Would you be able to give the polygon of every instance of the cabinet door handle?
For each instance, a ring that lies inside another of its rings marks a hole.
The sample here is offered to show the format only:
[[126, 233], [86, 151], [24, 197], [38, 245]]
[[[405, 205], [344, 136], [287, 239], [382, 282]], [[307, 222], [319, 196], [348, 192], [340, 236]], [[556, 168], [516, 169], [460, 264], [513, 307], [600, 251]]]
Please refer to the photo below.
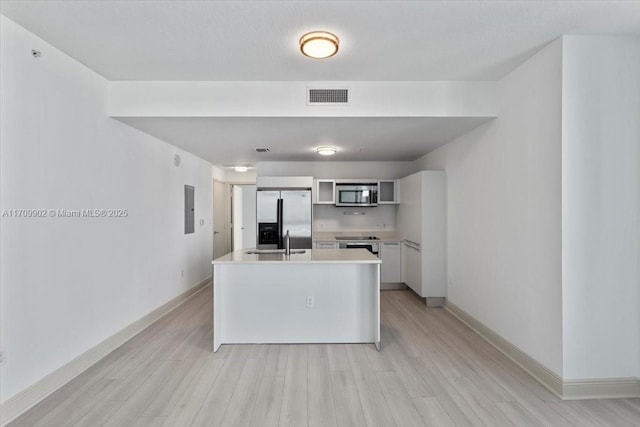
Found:
[[404, 242], [404, 246], [417, 252], [420, 252], [420, 248], [413, 245], [407, 242]]
[[397, 246], [400, 244], [396, 242], [386, 242], [384, 243], [383, 244], [383, 245], [388, 246]]

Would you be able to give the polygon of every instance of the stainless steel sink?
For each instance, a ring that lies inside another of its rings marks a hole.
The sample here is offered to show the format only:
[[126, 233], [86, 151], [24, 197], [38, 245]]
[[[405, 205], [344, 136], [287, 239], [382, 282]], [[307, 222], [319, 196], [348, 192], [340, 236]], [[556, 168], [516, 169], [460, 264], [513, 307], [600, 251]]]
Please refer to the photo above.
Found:
[[[284, 255], [286, 250], [282, 249], [253, 249], [245, 252], [245, 254], [280, 254]], [[302, 254], [306, 253], [306, 250], [302, 249], [294, 249], [289, 252], [292, 254]]]

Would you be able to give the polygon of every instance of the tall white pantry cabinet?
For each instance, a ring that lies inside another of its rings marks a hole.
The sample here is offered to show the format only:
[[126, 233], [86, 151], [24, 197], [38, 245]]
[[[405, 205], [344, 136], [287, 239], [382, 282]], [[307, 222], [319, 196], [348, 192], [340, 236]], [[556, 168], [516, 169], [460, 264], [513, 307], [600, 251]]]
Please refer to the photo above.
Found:
[[401, 251], [402, 281], [421, 297], [426, 299], [427, 305], [441, 305], [446, 294], [446, 177], [444, 171], [421, 171], [399, 180], [399, 204], [397, 214], [397, 227], [398, 233], [403, 240]]

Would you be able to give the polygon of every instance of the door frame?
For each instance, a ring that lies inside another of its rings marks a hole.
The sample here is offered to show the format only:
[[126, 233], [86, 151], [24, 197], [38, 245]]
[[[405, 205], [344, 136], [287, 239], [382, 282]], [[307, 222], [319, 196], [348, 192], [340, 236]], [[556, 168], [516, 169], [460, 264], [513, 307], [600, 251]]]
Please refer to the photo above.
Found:
[[[243, 199], [240, 204], [241, 206], [241, 211], [236, 213], [236, 207], [238, 206], [238, 202], [235, 198], [236, 187], [237, 188], [241, 189], [240, 194], [244, 200], [245, 195], [246, 187], [252, 186], [257, 189], [256, 184], [248, 183], [244, 183], [231, 184], [230, 188], [232, 197], [231, 201], [232, 207], [231, 212], [232, 216], [231, 220], [232, 224], [232, 247], [235, 251], [237, 247], [236, 243], [237, 229], [236, 218], [241, 220], [246, 216], [244, 211], [250, 207], [246, 206]], [[242, 225], [243, 230], [250, 228], [255, 228], [256, 216], [255, 209], [251, 216], [253, 223], [253, 226], [243, 222]], [[246, 238], [244, 230], [238, 237], [243, 240]], [[257, 229], [253, 237], [254, 244], [257, 237]], [[244, 249], [245, 245], [240, 241], [241, 245]], [[254, 201], [253, 207], [255, 207], [255, 199]], [[255, 243], [254, 246], [246, 246], [249, 247], [255, 247]]]
[[225, 249], [230, 252], [234, 250], [233, 243], [233, 187], [235, 185], [257, 185], [257, 182], [249, 182], [243, 181], [239, 182], [233, 181], [224, 181], [213, 177], [212, 182], [212, 249], [213, 257], [216, 258], [215, 249], [215, 237], [214, 233], [216, 225], [214, 214], [215, 206], [214, 207], [215, 197], [214, 183], [219, 183], [225, 185], [225, 195], [224, 199], [225, 207], [224, 230], [226, 238]]
[[[224, 191], [222, 198], [224, 206], [224, 215], [222, 219], [222, 228], [221, 228], [225, 242], [224, 246], [227, 253], [230, 249], [228, 235], [229, 232], [228, 227], [229, 222], [228, 213], [228, 208], [230, 207], [229, 186], [225, 181], [213, 178], [212, 183], [212, 253], [214, 259], [222, 255], [217, 254], [215, 245], [216, 237], [215, 233], [218, 223], [215, 216], [216, 193], [215, 189], [216, 183], [223, 185]], [[218, 221], [220, 221], [219, 217]]]

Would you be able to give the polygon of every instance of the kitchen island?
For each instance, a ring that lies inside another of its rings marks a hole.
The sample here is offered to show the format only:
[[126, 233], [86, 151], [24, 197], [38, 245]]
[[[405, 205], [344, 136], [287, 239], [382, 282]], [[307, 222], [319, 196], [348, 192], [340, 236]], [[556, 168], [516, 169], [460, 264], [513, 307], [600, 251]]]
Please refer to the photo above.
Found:
[[255, 253], [251, 250], [236, 251], [212, 261], [214, 272], [213, 314], [214, 352], [223, 344], [260, 343], [373, 343], [380, 350], [380, 259], [364, 249], [345, 250], [331, 249], [306, 249], [304, 253], [292, 255]]

